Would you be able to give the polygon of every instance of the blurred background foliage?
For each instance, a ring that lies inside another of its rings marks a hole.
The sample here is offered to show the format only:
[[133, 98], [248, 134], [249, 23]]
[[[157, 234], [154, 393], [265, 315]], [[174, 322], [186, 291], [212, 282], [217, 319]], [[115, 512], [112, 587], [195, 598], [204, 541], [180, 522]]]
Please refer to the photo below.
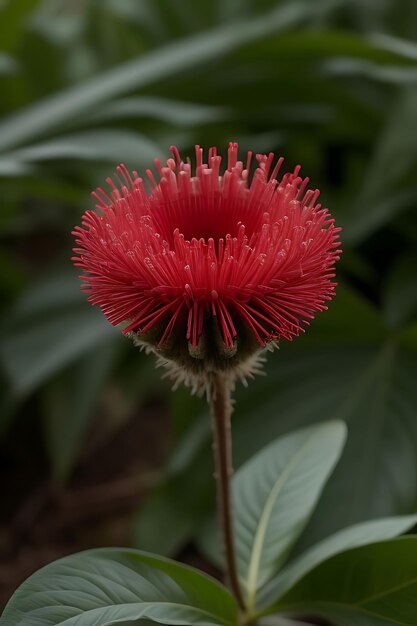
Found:
[[[415, 511], [417, 503], [417, 131], [417, 3], [413, 0], [103, 0], [0, 0], [0, 170], [1, 396], [2, 487], [5, 494], [0, 536], [9, 570], [21, 558], [13, 541], [25, 528], [25, 543], [37, 543], [30, 533], [52, 506], [83, 507], [98, 491], [111, 499], [116, 489], [134, 489], [125, 539], [136, 546], [176, 556], [192, 543], [197, 529], [209, 528], [214, 504], [209, 423], [204, 403], [180, 390], [173, 395], [150, 359], [140, 354], [86, 302], [70, 260], [72, 243], [70, 232], [85, 208], [94, 206], [87, 193], [109, 176], [120, 161], [140, 171], [156, 157], [163, 157], [172, 143], [191, 155], [194, 144], [226, 146], [229, 140], [239, 140], [242, 149], [282, 153], [290, 169], [299, 161], [344, 229], [339, 293], [328, 314], [321, 315], [304, 336], [268, 357], [267, 375], [238, 390], [233, 429], [236, 465], [277, 435], [302, 425], [332, 418], [344, 418], [349, 428], [348, 447], [303, 538], [303, 546], [341, 526], [370, 517]], [[111, 470], [91, 477], [85, 468], [102, 464]], [[210, 553], [209, 532], [197, 541], [203, 553]], [[87, 484], [83, 501], [64, 499]], [[108, 538], [95, 535], [86, 544], [105, 543]], [[121, 432], [128, 433], [129, 445], [120, 442]], [[56, 554], [51, 550], [37, 560], [44, 561]]]

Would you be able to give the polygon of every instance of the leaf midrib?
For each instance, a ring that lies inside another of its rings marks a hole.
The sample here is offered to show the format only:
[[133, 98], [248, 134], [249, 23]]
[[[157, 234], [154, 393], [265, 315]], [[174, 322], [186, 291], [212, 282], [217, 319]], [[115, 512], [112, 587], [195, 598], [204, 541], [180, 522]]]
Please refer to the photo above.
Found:
[[263, 508], [255, 535], [248, 569], [248, 573], [245, 586], [248, 591], [248, 606], [254, 608], [257, 589], [257, 580], [263, 547], [269, 520], [272, 514], [274, 505], [283, 489], [291, 474], [308, 448], [315, 437], [313, 433], [306, 441], [292, 459], [276, 482], [267, 499]]
[[[59, 622], [54, 626], [71, 626], [74, 622], [74, 620], [79, 619], [81, 615], [87, 615], [91, 613], [100, 611], [100, 609], [104, 610], [124, 606], [143, 608], [165, 606], [171, 606], [177, 608], [196, 611], [213, 619], [217, 624], [231, 624], [232, 622], [226, 620], [225, 616], [218, 616], [207, 610], [197, 607], [180, 603], [158, 601], [156, 602], [137, 602], [116, 604], [112, 604], [88, 610]], [[30, 611], [23, 615], [30, 615]], [[52, 608], [51, 606], [46, 608]]]

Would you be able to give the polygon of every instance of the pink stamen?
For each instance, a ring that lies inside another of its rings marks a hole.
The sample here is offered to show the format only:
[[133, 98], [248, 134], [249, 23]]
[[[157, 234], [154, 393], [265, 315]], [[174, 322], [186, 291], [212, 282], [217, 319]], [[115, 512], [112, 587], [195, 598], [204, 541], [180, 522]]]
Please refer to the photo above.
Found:
[[76, 239], [73, 261], [85, 274], [82, 279], [90, 301], [101, 308], [113, 325], [129, 322], [124, 332], [146, 333], [158, 324], [163, 324], [160, 343], [167, 342], [172, 334], [182, 334], [193, 346], [197, 345], [209, 317], [217, 318], [225, 346], [232, 347], [240, 327], [245, 326], [261, 346], [280, 337], [290, 340], [301, 332], [318, 311], [322, 311], [335, 292], [334, 266], [341, 254], [339, 232], [327, 210], [317, 203], [320, 191], [306, 189], [310, 179], [299, 177], [300, 165], [277, 180], [283, 161], [282, 157], [275, 162], [274, 154], [256, 155], [257, 165], [252, 177], [250, 173], [252, 153], [248, 152], [245, 160], [238, 160], [238, 144], [231, 142], [228, 148], [226, 170], [221, 174], [221, 158], [213, 146], [208, 151], [206, 164], [201, 146], [195, 148], [196, 167], [184, 161], [175, 145], [170, 148], [172, 156], [165, 165], [155, 159], [157, 176], [150, 170], [145, 171], [152, 187], [147, 193], [142, 179], [123, 164], [117, 168], [117, 185], [108, 177], [109, 193], [100, 188], [92, 193], [100, 213], [89, 210], [84, 214], [81, 227], [77, 226], [73, 232]]

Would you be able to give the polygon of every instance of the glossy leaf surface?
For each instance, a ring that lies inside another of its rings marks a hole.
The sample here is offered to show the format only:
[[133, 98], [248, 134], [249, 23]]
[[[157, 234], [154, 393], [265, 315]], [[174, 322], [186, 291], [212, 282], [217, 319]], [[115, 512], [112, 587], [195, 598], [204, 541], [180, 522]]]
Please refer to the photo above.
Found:
[[35, 574], [24, 583], [13, 596], [0, 619], [1, 626], [63, 626], [106, 626], [117, 623], [122, 624], [145, 618], [159, 623], [170, 624], [194, 624], [199, 626], [226, 625], [234, 623], [236, 612], [234, 600], [228, 591], [216, 581], [189, 567], [146, 553], [125, 549], [100, 549], [77, 554], [52, 563]]

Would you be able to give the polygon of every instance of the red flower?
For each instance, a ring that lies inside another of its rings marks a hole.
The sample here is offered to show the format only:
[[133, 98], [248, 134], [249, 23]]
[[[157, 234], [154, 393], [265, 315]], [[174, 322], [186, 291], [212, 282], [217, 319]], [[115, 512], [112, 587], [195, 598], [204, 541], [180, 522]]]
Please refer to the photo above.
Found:
[[213, 147], [209, 150], [208, 163], [203, 163], [203, 150], [196, 145], [196, 173], [188, 162], [183, 162], [176, 147], [170, 148], [173, 155], [164, 166], [156, 159], [158, 178], [146, 171], [152, 187], [147, 191], [143, 180], [122, 165], [118, 167], [118, 187], [108, 178], [111, 190], [108, 194], [100, 188], [93, 194], [98, 201], [99, 214], [88, 209], [83, 218], [83, 227], [76, 227], [75, 265], [86, 271], [84, 288], [89, 294], [89, 302], [99, 305], [111, 324], [127, 323], [123, 333], [133, 333], [162, 352], [165, 346], [182, 343], [194, 359], [204, 359], [207, 350], [204, 346], [216, 344], [225, 357], [234, 355], [240, 342], [252, 345], [250, 352], [282, 337], [289, 340], [300, 333], [315, 313], [326, 309], [326, 303], [334, 294], [334, 265], [339, 257], [339, 230], [327, 210], [317, 203], [319, 190], [307, 190], [308, 179], [299, 177], [300, 167], [276, 180], [283, 158], [273, 165], [274, 155], [256, 155], [258, 165], [251, 178], [249, 171], [252, 153], [248, 152], [246, 164], [238, 160], [238, 145], [229, 144], [227, 170], [220, 172], [221, 158]]

